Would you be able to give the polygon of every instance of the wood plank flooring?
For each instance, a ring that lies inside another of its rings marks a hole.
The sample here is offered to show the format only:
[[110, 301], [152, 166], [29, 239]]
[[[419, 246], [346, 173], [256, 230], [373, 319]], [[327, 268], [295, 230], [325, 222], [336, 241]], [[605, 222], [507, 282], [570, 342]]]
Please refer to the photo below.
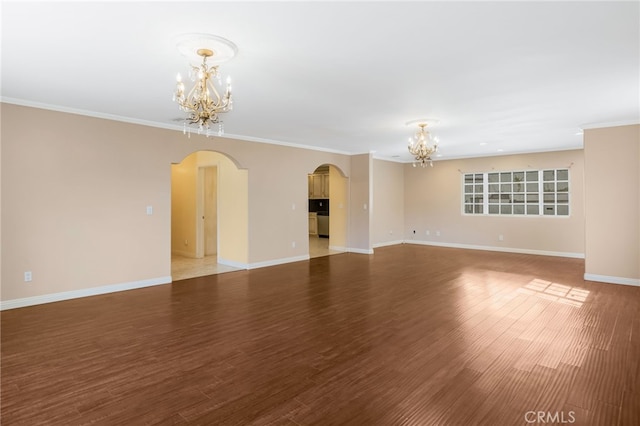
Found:
[[583, 260], [410, 245], [377, 248], [374, 255], [343, 254], [266, 268], [191, 279], [167, 285], [1, 312], [1, 425], [141, 425], [164, 424], [239, 425], [509, 425], [541, 424], [539, 414], [547, 424], [608, 425], [640, 425], [640, 288], [583, 281]]

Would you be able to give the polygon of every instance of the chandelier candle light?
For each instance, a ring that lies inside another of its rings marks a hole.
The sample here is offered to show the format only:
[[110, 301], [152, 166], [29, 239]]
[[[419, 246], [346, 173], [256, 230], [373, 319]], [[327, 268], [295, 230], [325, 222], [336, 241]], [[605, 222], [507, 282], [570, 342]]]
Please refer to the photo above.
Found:
[[433, 166], [431, 156], [437, 152], [439, 141], [437, 137], [432, 137], [428, 130], [426, 130], [428, 123], [436, 123], [439, 121], [432, 119], [422, 119], [408, 122], [405, 124], [410, 125], [418, 124], [419, 129], [413, 137], [409, 138], [408, 151], [414, 156], [416, 161], [412, 164], [415, 168], [419, 162], [422, 167], [426, 167], [428, 163], [432, 168]]
[[220, 119], [219, 114], [232, 111], [233, 103], [230, 77], [226, 81], [226, 87], [222, 88], [221, 76], [217, 65], [230, 59], [237, 53], [237, 47], [228, 40], [215, 36], [203, 34], [186, 35], [178, 45], [180, 52], [191, 59], [202, 58], [200, 66], [192, 66], [189, 75], [194, 84], [193, 88], [187, 93], [181, 75], [177, 75], [176, 87], [173, 99], [181, 109], [189, 114], [184, 120], [184, 127], [183, 132], [190, 135], [192, 125], [197, 125], [198, 134], [204, 133], [207, 137], [211, 135], [211, 126], [217, 124], [217, 135], [222, 136], [224, 132], [223, 123]]

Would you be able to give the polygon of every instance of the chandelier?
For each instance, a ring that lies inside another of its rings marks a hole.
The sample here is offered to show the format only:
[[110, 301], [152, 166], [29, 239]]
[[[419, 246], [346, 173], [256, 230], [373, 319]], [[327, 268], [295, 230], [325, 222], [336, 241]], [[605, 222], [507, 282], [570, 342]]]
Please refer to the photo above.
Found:
[[211, 135], [212, 127], [217, 125], [217, 135], [221, 137], [224, 133], [223, 123], [219, 114], [232, 111], [233, 103], [230, 77], [226, 79], [226, 84], [223, 88], [218, 64], [232, 58], [237, 51], [236, 45], [227, 40], [213, 35], [194, 34], [196, 35], [188, 35], [178, 44], [178, 48], [183, 54], [191, 59], [197, 58], [202, 60], [201, 64], [197, 66], [191, 65], [189, 76], [194, 85], [187, 93], [180, 74], [177, 75], [177, 81], [173, 99], [188, 115], [184, 120], [183, 133], [190, 135], [192, 126], [196, 126], [198, 134]]
[[419, 163], [422, 167], [426, 167], [428, 163], [432, 167], [433, 165], [431, 156], [437, 152], [438, 148], [438, 138], [432, 137], [428, 130], [426, 130], [428, 120], [429, 121], [433, 122], [436, 120], [429, 119], [421, 120], [408, 122], [407, 125], [418, 123], [419, 130], [413, 135], [415, 136], [409, 138], [408, 150], [415, 158], [413, 165], [415, 168]]

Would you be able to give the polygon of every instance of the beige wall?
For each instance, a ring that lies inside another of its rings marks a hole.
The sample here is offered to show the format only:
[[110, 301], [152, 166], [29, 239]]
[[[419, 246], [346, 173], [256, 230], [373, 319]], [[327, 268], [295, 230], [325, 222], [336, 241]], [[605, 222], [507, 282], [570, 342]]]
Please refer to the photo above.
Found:
[[584, 134], [586, 219], [585, 226], [586, 243], [585, 278], [595, 280], [640, 285], [640, 125], [633, 125], [585, 130]]
[[[43, 296], [65, 292], [87, 295], [98, 287], [131, 284], [167, 282], [170, 278], [171, 234], [171, 164], [179, 163], [192, 152], [210, 150], [225, 154], [240, 169], [245, 170], [249, 195], [241, 202], [247, 204], [247, 235], [232, 235], [251, 242], [246, 254], [238, 253], [248, 268], [308, 258], [307, 209], [307, 174], [322, 164], [335, 164], [349, 177], [352, 159], [347, 155], [223, 138], [186, 137], [181, 132], [2, 103], [1, 143], [2, 217], [2, 270], [1, 301], [32, 298], [35, 303], [42, 302]], [[33, 271], [33, 282], [24, 283], [24, 271]], [[153, 215], [146, 215], [146, 206], [153, 206]], [[356, 231], [353, 235], [360, 240], [367, 240]]]
[[[166, 281], [170, 276], [170, 163], [167, 158], [156, 154], [162, 143], [159, 138], [163, 131], [133, 125], [3, 104], [1, 144], [3, 153], [2, 160], [3, 211], [2, 220], [2, 301], [145, 280]], [[33, 281], [25, 284], [23, 277], [24, 271], [33, 271]], [[146, 215], [146, 206], [153, 206], [153, 215]]]
[[349, 247], [347, 242], [349, 202], [348, 197], [349, 181], [334, 165], [329, 165], [329, 180], [330, 184], [329, 188], [330, 210], [329, 234], [330, 238], [329, 244], [331, 248], [335, 250], [346, 251]]
[[401, 241], [404, 240], [404, 164], [374, 159], [373, 162], [373, 204], [372, 212], [373, 230], [372, 241], [374, 247]]
[[[584, 161], [582, 149], [545, 153], [440, 161], [435, 162], [433, 168], [415, 168], [409, 164], [405, 165], [405, 239], [440, 244], [487, 247], [503, 250], [580, 256], [584, 254]], [[472, 172], [503, 171], [570, 167], [570, 217], [516, 217], [463, 215], [461, 206], [462, 174]], [[499, 242], [499, 235], [503, 235], [504, 240]]]
[[350, 211], [349, 234], [349, 244], [350, 250], [358, 252], [367, 253], [372, 252], [371, 233], [372, 225], [371, 221], [372, 181], [372, 163], [373, 159], [371, 154], [352, 155], [351, 160], [350, 193]]

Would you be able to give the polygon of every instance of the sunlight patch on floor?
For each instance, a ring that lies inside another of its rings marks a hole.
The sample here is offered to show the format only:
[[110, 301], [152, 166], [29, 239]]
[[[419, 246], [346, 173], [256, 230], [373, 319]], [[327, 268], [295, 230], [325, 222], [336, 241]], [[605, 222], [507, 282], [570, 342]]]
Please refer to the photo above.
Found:
[[581, 288], [573, 287], [539, 279], [534, 279], [526, 285], [518, 290], [519, 293], [530, 295], [535, 295], [541, 298], [555, 302], [567, 304], [576, 307], [581, 307], [586, 300], [589, 294], [589, 291]]

